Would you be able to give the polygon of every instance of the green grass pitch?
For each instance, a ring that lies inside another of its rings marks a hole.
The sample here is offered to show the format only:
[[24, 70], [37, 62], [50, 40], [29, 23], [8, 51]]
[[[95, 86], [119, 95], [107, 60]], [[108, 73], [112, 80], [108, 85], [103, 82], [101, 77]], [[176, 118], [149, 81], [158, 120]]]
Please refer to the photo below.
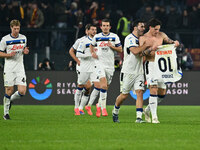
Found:
[[[47, 106], [13, 105], [10, 114], [12, 120], [5, 121], [1, 116], [0, 123], [0, 150], [77, 150], [135, 150], [200, 150], [200, 106], [158, 106], [158, 112], [160, 124], [151, 124], [147, 123], [143, 124], [135, 124], [135, 106], [122, 106], [120, 112], [119, 118], [121, 122], [119, 123], [113, 123], [111, 113], [113, 106], [108, 106], [108, 110], [109, 116], [97, 118], [95, 115], [91, 116], [87, 115], [78, 116], [74, 116], [73, 106], [53, 106], [51, 105]], [[95, 113], [95, 107], [92, 107], [93, 113]], [[0, 109], [3, 113], [3, 108], [1, 105]]]

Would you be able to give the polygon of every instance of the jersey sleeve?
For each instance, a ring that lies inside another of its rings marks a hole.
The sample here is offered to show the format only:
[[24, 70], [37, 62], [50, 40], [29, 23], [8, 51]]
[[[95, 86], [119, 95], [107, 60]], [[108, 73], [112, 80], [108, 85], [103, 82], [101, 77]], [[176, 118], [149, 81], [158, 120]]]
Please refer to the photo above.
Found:
[[2, 40], [0, 42], [0, 51], [3, 52], [6, 50], [6, 42], [4, 38], [2, 38]]
[[137, 47], [138, 46], [137, 41], [137, 39], [133, 38], [129, 38], [127, 41], [127, 47], [129, 48], [133, 47]]
[[25, 47], [27, 47], [27, 37], [25, 35]]
[[79, 41], [79, 43], [76, 53], [77, 51], [76, 56], [80, 58], [86, 57], [85, 54], [85, 50], [86, 46], [84, 41], [82, 40], [83, 41]]
[[121, 43], [119, 38], [116, 34], [115, 47], [117, 47], [121, 46]]
[[73, 45], [72, 48], [75, 50], [77, 50], [79, 45], [80, 39], [77, 39]]
[[77, 51], [79, 53], [85, 54], [84, 53], [84, 49], [85, 51], [86, 46], [84, 41], [81, 41], [78, 46]]

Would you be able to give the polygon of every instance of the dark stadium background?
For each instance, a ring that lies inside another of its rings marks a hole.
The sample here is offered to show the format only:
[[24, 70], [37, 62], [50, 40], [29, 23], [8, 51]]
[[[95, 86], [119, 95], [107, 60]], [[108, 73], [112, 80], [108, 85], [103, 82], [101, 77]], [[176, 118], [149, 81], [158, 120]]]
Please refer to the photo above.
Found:
[[[75, 63], [69, 55], [69, 50], [77, 38], [78, 38], [84, 35], [84, 26], [89, 23], [96, 24], [100, 33], [99, 26], [103, 18], [107, 18], [111, 20], [111, 31], [118, 34], [123, 42], [123, 37], [120, 36], [120, 31], [116, 29], [118, 22], [121, 17], [125, 17], [132, 22], [136, 19], [140, 18], [147, 22], [149, 19], [154, 17], [160, 19], [162, 23], [161, 31], [163, 31], [172, 39], [180, 41], [181, 45], [177, 49], [177, 54], [179, 58], [179, 62], [182, 67], [184, 76], [180, 83], [186, 84], [188, 87], [172, 87], [172, 91], [168, 91], [167, 100], [161, 104], [189, 105], [199, 104], [198, 99], [199, 95], [197, 90], [199, 85], [197, 83], [199, 74], [200, 66], [200, 4], [199, 0], [136, 0], [132, 1], [126, 0], [98, 0], [94, 1], [90, 0], [40, 0], [34, 1], [26, 0], [0, 0], [0, 38], [9, 33], [10, 33], [9, 22], [13, 19], [18, 19], [21, 23], [21, 33], [26, 35], [28, 40], [28, 46], [30, 50], [30, 54], [24, 57], [24, 61], [27, 74], [27, 84], [29, 84], [33, 78], [40, 76], [44, 78], [48, 78], [52, 76], [53, 88], [53, 93], [48, 99], [42, 102], [33, 99], [31, 98], [27, 88], [27, 94], [24, 100], [28, 97], [29, 101], [20, 101], [15, 103], [20, 104], [73, 104], [73, 94], [57, 95], [55, 87], [61, 78], [63, 83], [65, 83], [70, 79], [72, 82], [76, 83]], [[113, 104], [119, 92], [119, 77], [118, 77], [121, 66], [123, 55], [116, 53], [115, 58], [116, 59], [115, 64], [116, 71], [110, 91], [108, 95], [109, 100], [107, 104]], [[44, 63], [49, 60], [52, 68], [49, 70], [39, 68], [39, 63]], [[37, 8], [39, 17], [37, 21], [31, 21], [33, 9]], [[3, 70], [4, 59], [0, 59], [0, 69]], [[55, 102], [55, 96], [60, 96], [59, 102]], [[3, 89], [3, 81], [1, 75], [1, 86]], [[191, 58], [186, 61], [182, 58], [186, 57]], [[1, 90], [1, 99], [5, 91]], [[126, 102], [126, 104], [132, 104], [132, 100], [131, 102]], [[67, 86], [62, 88], [67, 91]]]

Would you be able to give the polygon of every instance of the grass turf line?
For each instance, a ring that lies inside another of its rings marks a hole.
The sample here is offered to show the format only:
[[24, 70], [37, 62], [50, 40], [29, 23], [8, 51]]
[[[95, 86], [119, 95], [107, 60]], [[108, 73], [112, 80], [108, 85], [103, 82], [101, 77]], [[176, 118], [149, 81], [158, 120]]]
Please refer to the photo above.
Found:
[[[18, 105], [14, 105], [10, 112], [11, 120], [4, 120], [1, 116], [0, 123], [0, 150], [36, 150], [34, 149], [41, 150], [67, 149], [76, 150], [88, 149], [95, 150], [105, 150], [109, 149], [118, 150], [146, 149], [151, 150], [155, 149], [170, 150], [174, 149], [187, 150], [191, 149], [195, 150], [200, 148], [199, 140], [200, 136], [200, 121], [199, 117], [200, 111], [200, 106], [158, 106], [158, 112], [160, 124], [135, 124], [135, 106], [122, 106], [120, 110], [120, 116], [119, 114], [120, 123], [113, 123], [111, 113], [113, 106], [108, 106], [107, 109], [110, 116], [104, 117], [96, 118], [95, 113], [95, 106], [92, 108], [94, 115], [90, 116], [86, 114], [81, 116], [74, 116], [73, 106], [55, 106], [50, 105], [42, 106], [34, 106], [26, 105], [22, 106]], [[1, 105], [0, 109], [3, 113], [3, 108]]]

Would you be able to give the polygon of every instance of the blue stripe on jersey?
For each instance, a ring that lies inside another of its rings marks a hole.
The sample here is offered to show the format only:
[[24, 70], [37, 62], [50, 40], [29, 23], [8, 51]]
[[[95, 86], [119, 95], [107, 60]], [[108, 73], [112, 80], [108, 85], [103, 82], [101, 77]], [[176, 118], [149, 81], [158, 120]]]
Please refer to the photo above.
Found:
[[121, 43], [117, 44], [115, 44], [115, 47], [120, 47], [121, 45]]
[[96, 41], [115, 41], [116, 38], [114, 37], [98, 37], [97, 36]]
[[134, 47], [138, 47], [136, 46], [131, 46], [128, 48]]
[[85, 54], [84, 51], [76, 51], [83, 54]]
[[88, 48], [90, 45], [91, 44], [86, 44], [86, 48]]
[[8, 45], [19, 44], [25, 43], [25, 39], [19, 39], [21, 40], [16, 40], [6, 41], [7, 46]]
[[94, 47], [97, 47], [97, 44], [93, 45], [94, 44], [90, 44]]

